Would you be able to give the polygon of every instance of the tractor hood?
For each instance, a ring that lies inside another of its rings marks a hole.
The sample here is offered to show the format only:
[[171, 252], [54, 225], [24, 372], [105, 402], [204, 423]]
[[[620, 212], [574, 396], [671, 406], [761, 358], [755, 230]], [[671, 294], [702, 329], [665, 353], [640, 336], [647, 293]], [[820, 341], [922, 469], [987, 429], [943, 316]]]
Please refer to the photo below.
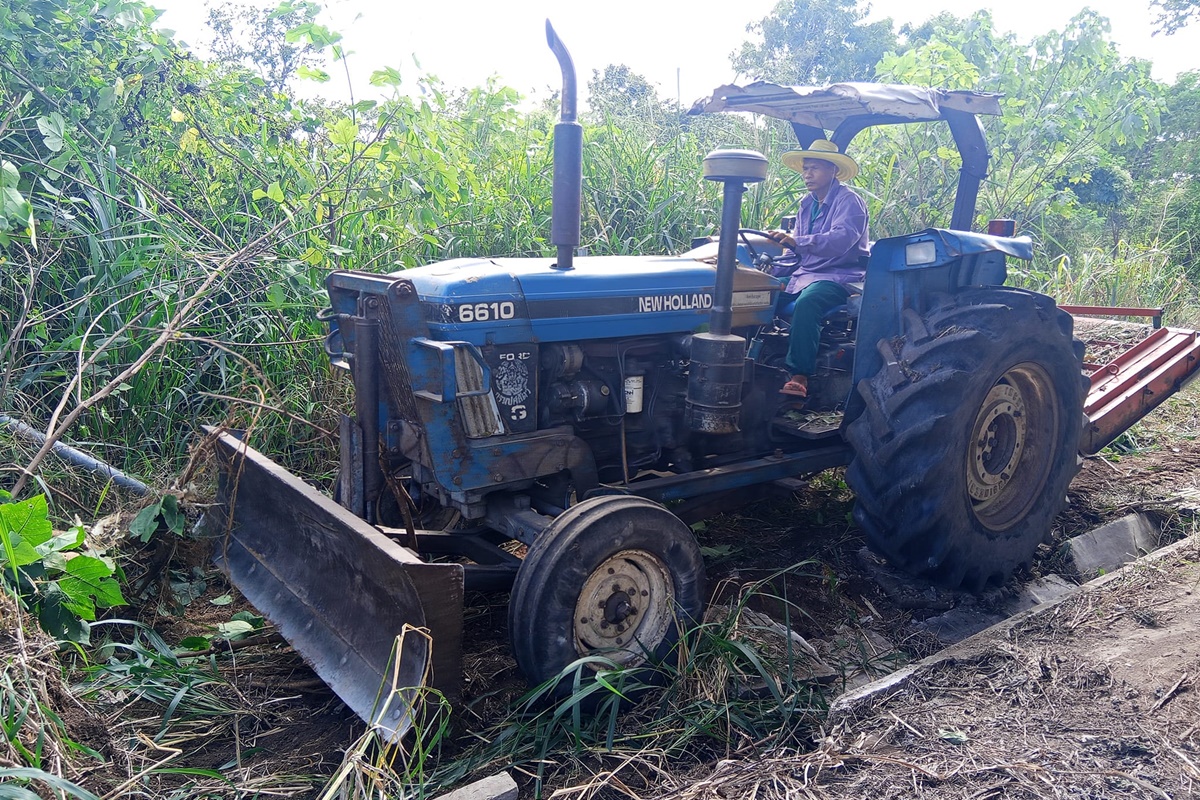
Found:
[[[525, 258], [455, 259], [393, 273], [387, 277], [411, 281], [424, 308], [432, 339], [470, 342], [477, 345], [522, 342], [574, 341], [691, 332], [707, 324], [713, 307], [716, 278], [716, 265], [690, 257], [604, 257], [575, 257], [572, 270], [554, 269], [554, 258]], [[733, 301], [734, 327], [769, 325], [773, 314], [772, 292], [779, 289], [780, 281], [760, 271], [739, 267], [735, 276]], [[337, 308], [340, 293], [336, 287], [354, 282], [349, 273], [332, 273], [330, 280], [331, 298], [339, 312], [354, 313], [351, 308]]]

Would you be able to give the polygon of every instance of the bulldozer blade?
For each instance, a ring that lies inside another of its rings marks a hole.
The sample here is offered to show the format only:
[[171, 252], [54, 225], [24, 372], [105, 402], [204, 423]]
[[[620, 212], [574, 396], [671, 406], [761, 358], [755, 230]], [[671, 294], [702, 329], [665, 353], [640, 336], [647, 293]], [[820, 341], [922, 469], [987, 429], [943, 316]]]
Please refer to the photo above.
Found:
[[247, 599], [269, 619], [312, 668], [350, 708], [389, 740], [397, 740], [415, 723], [427, 681], [452, 700], [456, 698], [461, 672], [463, 569], [459, 564], [429, 564], [227, 432], [215, 434], [220, 465], [218, 497], [208, 529], [221, 538], [216, 560]]

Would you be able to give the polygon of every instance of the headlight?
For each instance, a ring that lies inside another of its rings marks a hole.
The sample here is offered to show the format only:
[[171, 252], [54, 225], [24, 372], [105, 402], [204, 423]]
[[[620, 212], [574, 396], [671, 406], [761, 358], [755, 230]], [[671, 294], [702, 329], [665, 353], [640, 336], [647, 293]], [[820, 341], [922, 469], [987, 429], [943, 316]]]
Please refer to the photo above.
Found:
[[912, 243], [906, 246], [905, 259], [906, 266], [913, 266], [932, 263], [936, 260], [936, 249], [934, 241], [924, 241]]

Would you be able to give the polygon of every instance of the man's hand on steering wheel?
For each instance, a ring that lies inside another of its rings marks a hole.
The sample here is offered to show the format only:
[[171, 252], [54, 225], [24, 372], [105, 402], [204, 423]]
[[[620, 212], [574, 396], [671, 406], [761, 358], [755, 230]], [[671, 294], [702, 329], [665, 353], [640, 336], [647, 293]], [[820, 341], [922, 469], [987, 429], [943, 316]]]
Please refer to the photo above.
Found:
[[783, 246], [795, 251], [797, 244], [794, 238], [786, 232], [781, 230], [773, 230], [765, 232], [769, 238]]

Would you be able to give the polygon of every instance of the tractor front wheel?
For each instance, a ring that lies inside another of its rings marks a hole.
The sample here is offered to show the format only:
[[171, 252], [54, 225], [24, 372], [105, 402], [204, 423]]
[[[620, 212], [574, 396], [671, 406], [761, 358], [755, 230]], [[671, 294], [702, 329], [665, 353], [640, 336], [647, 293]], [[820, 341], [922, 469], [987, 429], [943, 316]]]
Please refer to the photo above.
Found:
[[1029, 563], [1066, 501], [1067, 486], [1078, 469], [1078, 447], [1086, 382], [1081, 373], [1081, 358], [1072, 336], [1073, 319], [1044, 295], [998, 286], [946, 296], [923, 318], [910, 311], [905, 314], [903, 336], [879, 343], [886, 356], [882, 370], [857, 386], [866, 410], [848, 426], [846, 434], [855, 452], [846, 479], [858, 497], [854, 515], [871, 545], [897, 567], [947, 586], [975, 591], [1003, 582], [1014, 569]]
[[568, 666], [585, 658], [580, 668], [585, 676], [601, 669], [659, 663], [676, 657], [679, 638], [701, 618], [705, 594], [705, 577], [702, 557], [689, 527], [659, 504], [636, 496], [599, 496], [584, 501], [563, 512], [532, 544], [517, 575], [510, 601], [509, 618], [510, 636], [518, 665], [533, 686], [560, 677], [555, 695], [567, 695], [574, 682]]

